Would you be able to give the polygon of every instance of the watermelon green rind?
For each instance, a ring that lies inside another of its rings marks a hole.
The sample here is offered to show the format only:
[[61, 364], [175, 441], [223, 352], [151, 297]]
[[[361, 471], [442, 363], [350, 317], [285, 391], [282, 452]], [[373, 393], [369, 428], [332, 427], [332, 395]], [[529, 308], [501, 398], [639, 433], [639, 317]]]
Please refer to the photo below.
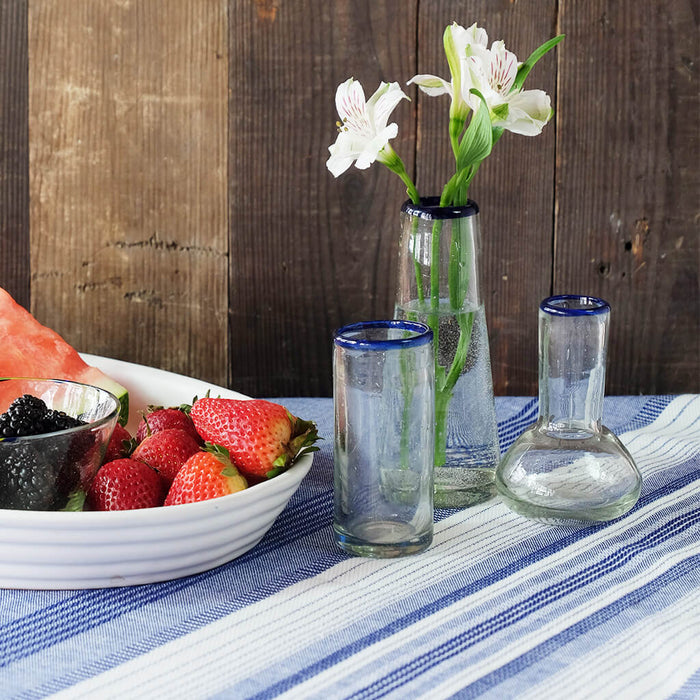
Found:
[[129, 395], [128, 390], [110, 377], [98, 369], [86, 364], [86, 370], [81, 373], [81, 378], [73, 380], [86, 384], [90, 384], [106, 390], [114, 394], [120, 403], [119, 423], [123, 425], [127, 425], [129, 414]]
[[97, 368], [88, 365], [72, 347], [56, 332], [38, 322], [28, 311], [18, 304], [14, 300], [4, 289], [0, 288], [0, 377], [24, 377], [66, 379], [97, 386], [111, 392], [119, 399], [121, 407], [119, 421], [122, 425], [128, 423], [129, 399], [128, 390]]

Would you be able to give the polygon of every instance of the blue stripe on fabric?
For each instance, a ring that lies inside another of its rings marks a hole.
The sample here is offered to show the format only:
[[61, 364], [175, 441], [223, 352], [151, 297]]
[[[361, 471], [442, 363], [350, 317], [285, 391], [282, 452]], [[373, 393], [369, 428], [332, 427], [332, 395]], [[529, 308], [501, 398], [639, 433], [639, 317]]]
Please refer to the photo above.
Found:
[[681, 688], [670, 696], [670, 700], [697, 700], [700, 696], [700, 669], [698, 669], [684, 684]]
[[[700, 521], [700, 509], [673, 520], [640, 542], [632, 543], [556, 584], [543, 589], [496, 615], [455, 636], [438, 647], [417, 657], [401, 667], [395, 669], [383, 678], [348, 697], [366, 699], [380, 697], [402, 685], [433, 667], [473, 646], [496, 633], [505, 629], [593, 581], [618, 569], [627, 564], [639, 554], [664, 542]], [[670, 526], [674, 526], [670, 532], [663, 532]], [[432, 614], [437, 608], [427, 614]]]
[[[324, 492], [284, 510], [274, 527], [252, 551], [217, 569], [190, 577], [144, 586], [85, 591], [35, 612], [0, 628], [0, 667], [30, 655], [115, 619], [127, 613], [220, 574], [224, 570], [241, 566], [261, 555], [324, 529], [330, 522], [330, 504], [333, 492]], [[531, 417], [536, 411], [537, 402], [533, 398], [516, 415], [504, 422], [505, 427], [516, 423], [528, 425]], [[288, 527], [286, 519], [291, 521], [309, 514], [314, 516], [302, 521], [303, 531]], [[341, 553], [325, 561], [327, 569], [347, 557]], [[279, 587], [263, 595], [253, 594], [247, 604], [277, 592]], [[32, 631], [30, 643], [22, 643], [27, 629]], [[287, 586], [300, 580], [297, 575]], [[443, 517], [451, 513], [447, 510]]]
[[[69, 601], [71, 609], [66, 615], [65, 602], [53, 606], [23, 620], [19, 630], [13, 628], [11, 635], [0, 629], [0, 659], [7, 663], [29, 655], [114, 619], [126, 613], [216, 575], [219, 568], [196, 576], [150, 586], [90, 591]], [[148, 645], [148, 650], [139, 645], [138, 653], [142, 653], [205, 625], [237, 609], [267, 597], [300, 580], [298, 571], [295, 576], [286, 581], [279, 580], [271, 586], [262, 588], [238, 599], [224, 609], [194, 618], [165, 632], [161, 631]], [[487, 577], [475, 591], [510, 575], [521, 568], [547, 557], [586, 535], [591, 529], [587, 528], [570, 534], [561, 540], [533, 553], [508, 567]], [[683, 478], [640, 499], [640, 505], [653, 501], [669, 492], [682, 487], [693, 480], [693, 474], [687, 474]], [[348, 557], [338, 551], [316, 567], [311, 575], [320, 573]], [[109, 660], [105, 658], [96, 671], [104, 671], [123, 662], [129, 657], [120, 652]], [[12, 643], [16, 635], [21, 641], [24, 628], [32, 628], [32, 643], [13, 650]], [[241, 566], [248, 554], [224, 566], [230, 567]], [[85, 615], [85, 608], [97, 608], [98, 615]], [[363, 642], [359, 642], [360, 646], [351, 650], [348, 655], [362, 648]], [[76, 679], [85, 678], [84, 669]], [[109, 593], [109, 601], [102, 600]], [[44, 633], [37, 637], [37, 629]], [[395, 624], [391, 629], [402, 629]], [[42, 618], [40, 624], [33, 618]], [[41, 615], [49, 610], [50, 616]], [[338, 661], [335, 657], [329, 665]], [[410, 624], [413, 618], [404, 624]], [[312, 674], [324, 669], [320, 668]]]
[[[121, 648], [105, 657], [95, 659], [88, 664], [68, 673], [62, 677], [51, 679], [41, 686], [17, 695], [13, 700], [36, 700], [70, 687], [81, 681], [95, 676], [117, 667], [141, 655], [199, 629], [259, 600], [275, 594], [297, 581], [291, 580], [289, 576], [285, 576], [248, 596], [242, 596], [201, 613], [180, 623], [164, 629], [151, 637], [140, 641], [128, 647]], [[317, 575], [337, 564], [347, 557], [340, 550], [297, 571], [303, 579]]]
[[630, 592], [603, 608], [584, 618], [504, 665], [455, 693], [452, 697], [462, 699], [477, 697], [520, 673], [526, 669], [592, 629], [604, 624], [627, 609], [638, 604], [643, 600], [655, 594], [673, 582], [690, 574], [700, 575], [700, 555], [694, 555], [670, 568], [655, 579], [648, 582], [640, 588]]
[[539, 403], [537, 399], [530, 399], [518, 413], [506, 420], [498, 423], [498, 432], [499, 446], [502, 452], [506, 450], [524, 430], [537, 419]]
[[635, 430], [646, 426], [654, 421], [677, 396], [665, 395], [651, 397], [645, 405], [641, 409], [636, 416], [631, 419], [628, 425], [623, 428], [624, 431]]
[[[679, 397], [669, 395], [665, 396], [643, 397], [629, 397], [623, 402], [609, 402], [605, 399], [603, 414], [603, 423], [618, 434], [642, 428], [656, 420], [672, 401]], [[632, 411], [628, 410], [633, 407]]]
[[[541, 561], [590, 534], [590, 527], [570, 532], [562, 538], [518, 560], [434, 601], [343, 647], [252, 697], [261, 700], [273, 697], [334, 666], [365, 648], [391, 636], [422, 619], [458, 601], [498, 582], [537, 562]], [[700, 521], [700, 509], [672, 520], [646, 536], [643, 541], [627, 545], [593, 565], [576, 573], [558, 584], [538, 592], [502, 613], [455, 638], [455, 642], [464, 646], [469, 646], [516, 622], [540, 608], [553, 602], [574, 590], [603, 575], [621, 567], [638, 554], [654, 547]], [[685, 484], [697, 479], [700, 475], [693, 474], [677, 480]], [[410, 665], [425, 664], [424, 655], [414, 660]], [[472, 641], [464, 638], [470, 634], [477, 635]], [[607, 528], [613, 521], [597, 527]], [[401, 672], [397, 669], [388, 679]], [[370, 692], [372, 687], [359, 692]], [[422, 668], [413, 675], [424, 672]], [[648, 502], [657, 499], [648, 497]]]
[[[74, 636], [183, 589], [197, 584], [221, 573], [221, 567], [200, 574], [153, 585], [89, 590], [35, 612], [21, 619], [0, 627], [0, 668]], [[304, 511], [314, 516], [294, 529], [286, 526], [286, 520], [298, 519], [298, 513], [284, 511], [274, 532], [269, 532], [254, 549], [224, 566], [229, 567], [242, 567], [248, 562], [298, 540], [330, 525], [332, 494], [324, 493], [297, 507], [296, 511]], [[255, 591], [247, 605], [266, 596], [259, 591]], [[340, 553], [339, 557], [327, 566], [331, 566], [346, 557]], [[282, 587], [275, 587], [268, 595], [279, 591]]]

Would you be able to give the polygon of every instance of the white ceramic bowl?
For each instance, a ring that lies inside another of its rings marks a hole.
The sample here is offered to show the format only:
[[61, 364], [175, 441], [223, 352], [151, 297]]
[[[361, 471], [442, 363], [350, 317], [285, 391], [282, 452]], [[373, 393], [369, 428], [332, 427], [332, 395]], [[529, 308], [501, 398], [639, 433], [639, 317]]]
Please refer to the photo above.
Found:
[[[67, 589], [109, 587], [157, 582], [202, 572], [236, 558], [256, 545], [273, 524], [311, 467], [313, 456], [306, 453], [287, 471], [270, 480], [229, 496], [196, 503], [141, 510], [105, 512], [48, 512], [0, 510], [0, 586], [6, 588]], [[86, 362], [98, 367], [130, 390], [130, 425], [132, 432], [140, 411], [150, 404], [178, 405], [210, 391], [211, 395], [233, 398], [246, 398], [230, 390], [169, 372], [85, 354]]]

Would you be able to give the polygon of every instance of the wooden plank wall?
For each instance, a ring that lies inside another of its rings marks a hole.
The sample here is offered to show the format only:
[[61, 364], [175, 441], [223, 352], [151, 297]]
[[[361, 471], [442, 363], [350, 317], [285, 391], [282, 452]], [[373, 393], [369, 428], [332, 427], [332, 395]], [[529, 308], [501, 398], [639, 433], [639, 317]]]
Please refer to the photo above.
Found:
[[[344, 322], [391, 315], [398, 234], [397, 211], [406, 194], [399, 180], [381, 167], [350, 171], [336, 181], [325, 169], [328, 145], [335, 139], [333, 94], [338, 83], [352, 75], [371, 93], [382, 79], [404, 82], [417, 72], [447, 73], [442, 47], [442, 29], [454, 19], [466, 26], [476, 20], [523, 58], [542, 41], [562, 31], [568, 38], [538, 65], [526, 85], [549, 91], [557, 114], [541, 136], [533, 139], [506, 134], [478, 175], [470, 193], [481, 205], [484, 240], [482, 270], [497, 394], [536, 394], [537, 304], [545, 295], [569, 291], [601, 295], [613, 305], [607, 393], [700, 393], [699, 174], [698, 18], [692, 0], [594, 0], [588, 4], [562, 0], [176, 0], [0, 0], [0, 284], [79, 349], [189, 374], [257, 396], [330, 395], [332, 330]], [[393, 115], [401, 130], [394, 144], [424, 193], [436, 193], [450, 174], [446, 98], [428, 98], [412, 90]]]
[[0, 0], [0, 285], [25, 307], [29, 307], [30, 301], [28, 153], [28, 102], [27, 4], [26, 0]]

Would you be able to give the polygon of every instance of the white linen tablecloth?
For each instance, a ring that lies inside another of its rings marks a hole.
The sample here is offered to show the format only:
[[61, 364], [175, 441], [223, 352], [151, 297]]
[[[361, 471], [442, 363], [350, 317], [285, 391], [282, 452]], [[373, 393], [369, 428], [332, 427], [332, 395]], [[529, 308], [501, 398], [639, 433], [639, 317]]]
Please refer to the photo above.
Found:
[[[397, 560], [373, 560], [348, 557], [335, 546], [332, 533], [332, 401], [328, 399], [277, 399], [297, 415], [316, 421], [325, 441], [301, 487], [261, 543], [238, 559], [206, 573], [158, 584], [82, 591], [0, 590], [0, 697], [5, 698], [117, 698], [472, 698], [700, 698], [700, 395], [669, 397], [606, 397], [604, 422], [619, 435], [635, 459], [645, 479], [640, 500], [630, 514], [610, 523], [579, 528], [552, 527], [514, 515], [497, 499], [463, 511], [437, 511], [434, 543], [425, 554]], [[536, 400], [525, 398], [496, 398], [501, 444], [504, 450], [536, 416]]]

